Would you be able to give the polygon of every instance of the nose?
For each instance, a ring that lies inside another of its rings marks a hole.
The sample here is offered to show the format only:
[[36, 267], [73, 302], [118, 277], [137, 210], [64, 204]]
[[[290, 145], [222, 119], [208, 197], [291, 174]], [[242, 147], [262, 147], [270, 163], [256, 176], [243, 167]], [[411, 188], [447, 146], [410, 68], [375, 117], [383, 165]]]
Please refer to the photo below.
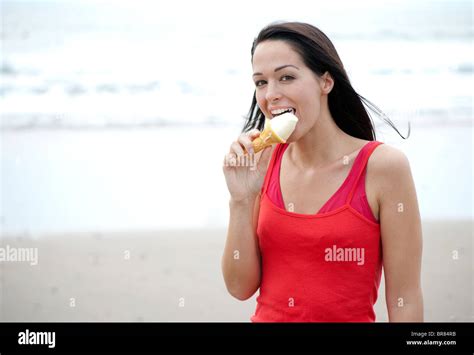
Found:
[[270, 81], [267, 85], [267, 88], [265, 96], [267, 102], [273, 102], [279, 100], [281, 97], [281, 93], [277, 85], [273, 84]]

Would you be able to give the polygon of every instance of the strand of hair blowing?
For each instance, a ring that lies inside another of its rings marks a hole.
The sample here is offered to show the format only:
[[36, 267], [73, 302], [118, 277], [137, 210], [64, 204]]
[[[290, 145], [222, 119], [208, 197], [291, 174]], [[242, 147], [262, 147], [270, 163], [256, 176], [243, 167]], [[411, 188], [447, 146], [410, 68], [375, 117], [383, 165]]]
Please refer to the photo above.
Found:
[[[296, 22], [270, 24], [262, 30], [252, 44], [251, 54], [252, 60], [257, 45], [266, 40], [282, 40], [288, 43], [302, 58], [306, 66], [319, 76], [328, 71], [334, 80], [334, 85], [328, 96], [328, 102], [329, 110], [337, 126], [346, 133], [354, 137], [367, 140], [375, 140], [376, 136], [373, 122], [364, 105], [374, 112], [388, 124], [404, 139], [408, 138], [410, 131], [410, 125], [407, 137], [403, 137], [390, 119], [375, 105], [357, 93], [352, 86], [339, 56], [334, 46], [328, 37], [321, 31], [312, 25]], [[255, 91], [254, 93], [251, 106], [243, 129], [244, 133], [252, 128], [263, 129], [265, 118], [257, 104]]]

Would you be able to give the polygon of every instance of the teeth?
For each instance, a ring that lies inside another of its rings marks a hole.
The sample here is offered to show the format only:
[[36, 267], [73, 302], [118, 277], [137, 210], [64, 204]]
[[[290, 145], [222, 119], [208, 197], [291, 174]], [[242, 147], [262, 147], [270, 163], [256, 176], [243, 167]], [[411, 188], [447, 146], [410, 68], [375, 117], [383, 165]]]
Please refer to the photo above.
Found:
[[273, 116], [275, 116], [283, 113], [288, 112], [294, 113], [295, 110], [292, 108], [286, 108], [284, 109], [280, 109], [272, 110], [271, 112]]

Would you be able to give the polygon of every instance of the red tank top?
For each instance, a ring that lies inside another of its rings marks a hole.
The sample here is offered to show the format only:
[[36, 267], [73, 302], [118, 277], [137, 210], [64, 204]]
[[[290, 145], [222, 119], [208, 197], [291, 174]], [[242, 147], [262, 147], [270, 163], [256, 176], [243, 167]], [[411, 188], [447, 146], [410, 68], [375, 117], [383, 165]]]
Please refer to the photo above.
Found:
[[[255, 313], [250, 319], [255, 322], [375, 322], [373, 306], [376, 302], [382, 267], [382, 258], [380, 234], [380, 226], [373, 217], [365, 197], [365, 183], [359, 184], [360, 179], [365, 182], [366, 164], [372, 152], [382, 142], [370, 141], [361, 149], [345, 181], [319, 212], [313, 215], [290, 212], [284, 208], [282, 199], [273, 201], [269, 196], [271, 189], [282, 197], [278, 179], [278, 187], [273, 183], [279, 168], [282, 154], [288, 145], [284, 144], [278, 145], [273, 153], [262, 189], [257, 232], [262, 261], [262, 274], [259, 294]], [[359, 189], [359, 198], [357, 210], [353, 204], [353, 199]], [[365, 217], [364, 208], [369, 208], [371, 218]], [[366, 207], [359, 208], [366, 203]]]

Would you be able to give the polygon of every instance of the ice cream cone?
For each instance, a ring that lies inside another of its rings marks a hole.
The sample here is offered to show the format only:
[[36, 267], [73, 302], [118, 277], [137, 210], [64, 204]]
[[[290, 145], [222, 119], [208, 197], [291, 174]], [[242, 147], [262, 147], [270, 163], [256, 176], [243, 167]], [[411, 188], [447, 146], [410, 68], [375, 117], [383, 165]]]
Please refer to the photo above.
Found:
[[271, 126], [270, 119], [266, 118], [265, 121], [264, 129], [256, 139], [252, 141], [253, 148], [255, 153], [259, 152], [267, 147], [277, 143], [285, 143], [286, 141], [277, 135]]

